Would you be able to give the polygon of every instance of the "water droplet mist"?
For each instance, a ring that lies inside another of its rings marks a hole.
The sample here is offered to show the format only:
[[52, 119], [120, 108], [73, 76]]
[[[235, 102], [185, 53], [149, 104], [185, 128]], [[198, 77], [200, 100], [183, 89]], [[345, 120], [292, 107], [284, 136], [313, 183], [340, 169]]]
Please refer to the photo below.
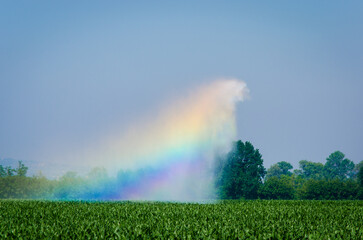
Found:
[[[94, 146], [87, 150], [87, 156], [81, 157], [88, 160], [85, 164], [93, 166], [102, 166], [108, 169], [123, 169], [119, 173], [117, 178], [97, 180], [90, 180], [87, 189], [81, 189], [78, 198], [85, 199], [120, 200], [155, 200], [178, 201], [200, 201], [215, 198], [214, 179], [215, 154], [229, 151], [232, 141], [236, 139], [235, 107], [237, 102], [242, 101], [248, 96], [249, 90], [244, 82], [234, 79], [220, 79], [197, 89], [187, 96], [169, 105], [156, 116], [151, 116], [138, 123], [134, 124], [128, 128], [128, 132], [108, 139], [103, 146]], [[76, 155], [72, 156], [77, 159]]]

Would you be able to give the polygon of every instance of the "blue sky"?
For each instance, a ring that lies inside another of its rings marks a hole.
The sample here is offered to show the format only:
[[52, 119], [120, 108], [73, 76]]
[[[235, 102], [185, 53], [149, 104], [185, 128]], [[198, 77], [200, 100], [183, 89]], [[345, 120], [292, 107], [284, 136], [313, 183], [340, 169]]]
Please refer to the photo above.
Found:
[[323, 162], [330, 153], [339, 150], [356, 163], [363, 160], [363, 98], [361, 92], [363, 88], [363, 3], [359, 1], [269, 1], [264, 2], [246, 1], [182, 1], [178, 2], [166, 1], [155, 2], [145, 1], [119, 2], [63, 1], [59, 2], [39, 1], [1, 1], [0, 9], [0, 158], [9, 157], [33, 161], [49, 159], [56, 152], [73, 150], [106, 135], [118, 126], [124, 126], [162, 106], [168, 100], [199, 85], [221, 77], [234, 77], [245, 81], [251, 91], [251, 99], [237, 106], [238, 138], [252, 142], [262, 153], [266, 167], [279, 161], [289, 161], [297, 168], [298, 161], [304, 159]]

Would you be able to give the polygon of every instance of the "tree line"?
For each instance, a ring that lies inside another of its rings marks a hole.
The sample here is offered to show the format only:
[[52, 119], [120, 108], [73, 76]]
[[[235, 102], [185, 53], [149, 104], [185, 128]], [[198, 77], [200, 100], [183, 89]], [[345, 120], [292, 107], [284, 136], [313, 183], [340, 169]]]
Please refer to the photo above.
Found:
[[351, 160], [347, 159], [343, 153], [339, 151], [334, 152], [327, 157], [325, 164], [303, 160], [299, 161], [299, 168], [292, 171], [293, 167], [289, 162], [282, 161], [272, 165], [267, 171], [263, 166], [263, 161], [258, 149], [255, 149], [250, 142], [236, 141], [231, 151], [223, 157], [221, 163], [216, 172], [217, 179], [216, 186], [218, 190], [218, 194], [221, 199], [242, 199], [311, 199], [322, 200], [363, 199], [363, 161], [355, 165]]
[[[327, 157], [325, 164], [303, 160], [299, 161], [299, 169], [293, 170], [293, 166], [289, 163], [284, 161], [278, 162], [267, 169], [263, 166], [263, 159], [259, 151], [249, 142], [235, 141], [232, 150], [226, 154], [216, 157], [215, 178], [216, 197], [220, 199], [313, 199], [322, 200], [363, 199], [363, 161], [356, 165], [338, 150]], [[106, 169], [102, 168], [94, 168], [84, 177], [78, 176], [76, 172], [68, 172], [58, 179], [52, 180], [48, 179], [41, 174], [30, 177], [26, 176], [28, 168], [20, 160], [16, 168], [0, 165], [0, 198], [12, 198], [61, 199], [87, 199], [102, 200], [106, 192], [108, 197], [113, 196], [120, 196], [124, 187], [135, 181], [134, 176], [152, 174], [152, 169], [140, 169], [134, 172], [120, 170], [117, 176], [113, 178], [108, 176]]]

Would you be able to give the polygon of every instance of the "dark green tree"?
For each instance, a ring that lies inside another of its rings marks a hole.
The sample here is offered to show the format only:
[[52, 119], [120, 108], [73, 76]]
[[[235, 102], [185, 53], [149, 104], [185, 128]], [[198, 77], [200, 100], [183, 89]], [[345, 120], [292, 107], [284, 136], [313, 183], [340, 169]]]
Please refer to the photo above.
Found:
[[0, 177], [4, 177], [7, 176], [5, 169], [1, 164], [0, 166]]
[[317, 179], [315, 180], [322, 179], [324, 176], [324, 166], [322, 163], [318, 163], [305, 160], [302, 160], [299, 162], [300, 170], [294, 171], [295, 174], [303, 178], [304, 179]]
[[260, 197], [264, 199], [294, 199], [295, 195], [294, 182], [293, 176], [283, 175], [278, 176], [280, 177], [274, 176], [267, 178], [267, 179], [264, 183], [259, 192]]
[[316, 180], [312, 179], [305, 181], [304, 185], [299, 194], [302, 199], [326, 200], [330, 200], [357, 199], [359, 190], [359, 185], [356, 181], [350, 180], [341, 180], [336, 178], [332, 180]]
[[359, 171], [357, 175], [358, 179], [358, 181], [361, 187], [363, 187], [363, 166], [361, 166]]
[[347, 159], [343, 153], [339, 151], [337, 151], [331, 154], [330, 154], [324, 167], [325, 175], [327, 179], [333, 179], [337, 178], [341, 180], [345, 179], [352, 176], [353, 174], [354, 164], [351, 160]]
[[290, 176], [293, 174], [289, 171], [294, 168], [293, 167], [290, 163], [289, 163], [285, 161], [282, 161], [277, 163], [279, 167], [282, 171], [282, 175], [286, 175]]
[[[357, 177], [359, 185], [358, 199], [363, 200], [363, 166], [361, 166], [358, 173], [357, 172]], [[362, 161], [361, 162], [362, 164]]]
[[292, 174], [293, 173], [289, 171], [294, 167], [289, 163], [284, 161], [282, 161], [272, 165], [271, 166], [267, 171], [266, 178], [267, 179], [274, 176], [277, 177], [279, 177], [283, 175], [291, 176]]
[[363, 160], [361, 161], [357, 164], [355, 164], [355, 167], [354, 167], [352, 175], [354, 175], [351, 177], [356, 178], [358, 177], [359, 170], [360, 172], [361, 167], [363, 167]]
[[263, 159], [258, 149], [254, 149], [253, 145], [249, 142], [244, 143], [239, 140], [233, 144], [232, 150], [227, 154], [225, 158], [222, 158], [223, 163], [217, 185], [221, 199], [238, 199], [242, 198], [249, 199], [254, 199], [258, 197], [258, 190], [262, 184], [262, 180], [265, 175], [266, 171], [263, 165]]
[[15, 169], [14, 169], [9, 166], [5, 167], [6, 176], [13, 176], [14, 175]]

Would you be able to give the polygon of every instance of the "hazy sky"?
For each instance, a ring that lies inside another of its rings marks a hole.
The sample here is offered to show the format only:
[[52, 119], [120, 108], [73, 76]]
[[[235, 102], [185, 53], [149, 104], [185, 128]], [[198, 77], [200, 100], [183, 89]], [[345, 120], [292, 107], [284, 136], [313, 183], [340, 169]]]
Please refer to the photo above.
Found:
[[180, 96], [195, 87], [221, 77], [233, 77], [245, 81], [250, 89], [251, 99], [238, 105], [237, 116], [238, 138], [249, 141], [262, 152], [266, 168], [279, 161], [289, 161], [297, 168], [298, 161], [304, 159], [323, 162], [330, 153], [339, 150], [356, 163], [363, 159], [363, 24], [363, 1], [267, 1], [263, 3], [232, 1], [174, 1], [129, 1], [133, 3], [81, 1], [77, 4], [72, 1], [0, 1], [0, 158], [10, 157], [18, 159], [44, 161], [57, 152], [70, 151], [93, 142], [117, 129], [126, 128], [129, 123], [143, 116], [150, 116], [176, 95]]

